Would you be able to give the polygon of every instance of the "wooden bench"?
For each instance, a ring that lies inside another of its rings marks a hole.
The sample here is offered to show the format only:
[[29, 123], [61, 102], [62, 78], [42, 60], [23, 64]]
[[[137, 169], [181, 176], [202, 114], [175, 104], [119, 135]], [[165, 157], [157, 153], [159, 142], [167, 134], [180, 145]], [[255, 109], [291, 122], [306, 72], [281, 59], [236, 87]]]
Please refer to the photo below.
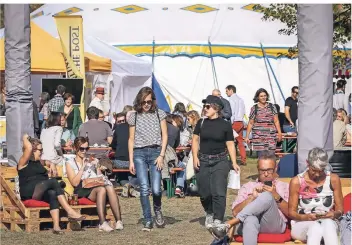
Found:
[[[164, 179], [166, 180], [167, 188], [167, 197], [170, 198], [174, 197], [175, 196], [176, 182], [176, 173], [180, 171], [186, 171], [185, 169], [181, 168], [174, 168], [170, 169], [170, 178]], [[193, 184], [196, 184], [196, 180], [194, 176], [191, 181], [192, 181]]]
[[[16, 231], [37, 232], [46, 225], [52, 223], [52, 219], [49, 211], [49, 207], [26, 207], [15, 192], [15, 177], [18, 175], [15, 167], [7, 167], [1, 166], [0, 169], [1, 173], [0, 177], [1, 187], [1, 209], [0, 214], [1, 228], [12, 231]], [[99, 220], [96, 209], [96, 205], [76, 205], [71, 207], [79, 213], [86, 216], [86, 220], [79, 222], [72, 222], [68, 220], [67, 214], [64, 210], [60, 209], [60, 222], [63, 222], [67, 224], [67, 230], [78, 230], [87, 225], [96, 225]], [[109, 205], [107, 205], [107, 219], [113, 227], [115, 221]], [[73, 190], [71, 185], [66, 180], [66, 189]], [[62, 169], [58, 168], [58, 172], [62, 174]]]
[[[349, 178], [341, 178], [342, 193], [344, 197], [351, 192], [351, 179]], [[287, 245], [292, 244], [307, 244], [300, 241], [288, 241], [290, 242], [280, 243], [283, 244]], [[279, 178], [279, 180], [284, 182], [289, 183], [291, 180], [291, 178]], [[257, 244], [270, 245], [276, 245], [279, 243], [259, 243]], [[229, 244], [234, 245], [241, 245], [244, 243], [236, 242], [232, 242]]]

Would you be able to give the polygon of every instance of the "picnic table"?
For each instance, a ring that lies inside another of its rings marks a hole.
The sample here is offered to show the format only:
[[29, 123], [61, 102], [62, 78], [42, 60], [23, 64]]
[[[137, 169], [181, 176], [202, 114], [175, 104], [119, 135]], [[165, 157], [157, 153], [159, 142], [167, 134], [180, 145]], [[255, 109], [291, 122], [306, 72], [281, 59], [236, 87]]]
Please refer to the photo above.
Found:
[[297, 139], [297, 135], [295, 134], [283, 134], [282, 141], [282, 149], [283, 153], [287, 153], [292, 152], [295, 147], [296, 147]]

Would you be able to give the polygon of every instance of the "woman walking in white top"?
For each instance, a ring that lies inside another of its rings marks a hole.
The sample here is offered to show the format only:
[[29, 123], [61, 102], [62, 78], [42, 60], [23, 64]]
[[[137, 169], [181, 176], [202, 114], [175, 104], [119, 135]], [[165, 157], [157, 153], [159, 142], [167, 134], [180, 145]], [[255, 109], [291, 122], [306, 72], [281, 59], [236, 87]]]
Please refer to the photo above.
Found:
[[161, 170], [163, 166], [165, 154], [168, 138], [165, 112], [157, 108], [155, 95], [152, 89], [148, 87], [144, 87], [139, 92], [136, 97], [134, 105], [135, 112], [127, 119], [130, 126], [129, 133], [129, 140], [128, 144], [130, 164], [130, 173], [136, 174], [141, 187], [140, 194], [140, 199], [145, 221], [143, 231], [150, 231], [153, 227], [153, 223], [149, 198], [148, 168], [150, 173], [150, 179], [152, 190], [154, 211], [156, 216], [155, 221], [157, 227], [164, 227], [165, 224], [161, 209]]

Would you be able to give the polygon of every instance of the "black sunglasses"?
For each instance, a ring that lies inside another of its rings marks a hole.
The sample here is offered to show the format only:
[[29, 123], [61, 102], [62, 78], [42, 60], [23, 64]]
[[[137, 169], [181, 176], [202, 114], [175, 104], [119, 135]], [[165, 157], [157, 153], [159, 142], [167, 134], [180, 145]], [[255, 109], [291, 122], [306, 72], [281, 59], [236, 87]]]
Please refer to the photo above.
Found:
[[299, 92], [297, 91], [295, 91], [292, 93], [299, 94]]
[[88, 151], [89, 149], [89, 147], [79, 147], [79, 151], [84, 152], [84, 151]]
[[152, 105], [153, 100], [152, 102], [152, 100], [147, 100], [149, 101], [144, 101], [140, 104], [144, 105], [142, 106], [147, 105]]
[[203, 105], [203, 109], [204, 108], [208, 110], [211, 108], [211, 105]]
[[116, 122], [119, 124], [124, 123], [125, 123], [125, 120], [120, 120]]

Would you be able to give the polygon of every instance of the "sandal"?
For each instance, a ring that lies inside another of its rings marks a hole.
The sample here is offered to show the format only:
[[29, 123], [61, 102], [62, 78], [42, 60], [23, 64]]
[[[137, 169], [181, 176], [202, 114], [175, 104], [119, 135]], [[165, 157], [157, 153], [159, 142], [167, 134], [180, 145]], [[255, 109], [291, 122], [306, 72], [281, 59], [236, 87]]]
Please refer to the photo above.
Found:
[[81, 216], [77, 218], [68, 217], [68, 221], [72, 222], [73, 221], [82, 221], [86, 219], [86, 217], [82, 215], [83, 216]]

